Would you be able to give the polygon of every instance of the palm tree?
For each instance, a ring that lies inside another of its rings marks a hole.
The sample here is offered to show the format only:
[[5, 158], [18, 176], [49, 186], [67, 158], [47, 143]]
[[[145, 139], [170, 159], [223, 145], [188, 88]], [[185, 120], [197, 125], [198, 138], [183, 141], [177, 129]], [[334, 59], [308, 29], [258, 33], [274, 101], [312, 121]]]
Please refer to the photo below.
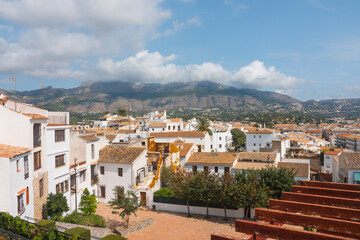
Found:
[[204, 118], [199, 118], [198, 125], [198, 126], [197, 130], [200, 131], [207, 131], [211, 136], [212, 134], [212, 132], [211, 132], [209, 120]]

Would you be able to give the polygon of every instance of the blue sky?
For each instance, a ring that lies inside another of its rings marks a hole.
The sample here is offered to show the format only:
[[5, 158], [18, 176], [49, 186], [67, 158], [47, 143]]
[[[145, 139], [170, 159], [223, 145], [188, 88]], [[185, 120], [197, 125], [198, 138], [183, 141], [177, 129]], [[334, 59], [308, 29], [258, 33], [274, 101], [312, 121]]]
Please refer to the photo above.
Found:
[[29, 90], [39, 88], [41, 83], [47, 86], [70, 88], [76, 86], [87, 80], [98, 81], [120, 80], [138, 82], [151, 82], [192, 81], [209, 80], [242, 88], [252, 88], [275, 91], [287, 94], [302, 100], [317, 99], [360, 97], [360, 1], [356, 0], [214, 0], [209, 1], [193, 0], [131, 0], [127, 1], [113, 0], [24, 0], [12, 1], [0, 0], [0, 88], [12, 89], [13, 85], [8, 79], [10, 74], [16, 74], [18, 90]]

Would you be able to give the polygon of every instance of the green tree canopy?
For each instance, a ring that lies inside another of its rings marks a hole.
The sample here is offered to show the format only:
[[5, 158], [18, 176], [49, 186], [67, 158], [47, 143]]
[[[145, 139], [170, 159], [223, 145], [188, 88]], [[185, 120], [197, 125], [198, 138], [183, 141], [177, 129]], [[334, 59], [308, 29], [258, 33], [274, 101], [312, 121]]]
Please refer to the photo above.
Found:
[[233, 144], [235, 147], [235, 149], [237, 149], [242, 146], [244, 146], [246, 141], [246, 137], [245, 133], [240, 130], [240, 129], [235, 128], [231, 130], [231, 131], [232, 136]]
[[208, 135], [212, 135], [212, 132], [210, 128], [210, 123], [208, 119], [204, 118], [199, 118], [197, 130], [200, 131], [206, 131], [210, 134]]
[[60, 220], [60, 219], [65, 212], [69, 211], [69, 207], [68, 206], [66, 197], [61, 193], [57, 193], [57, 194], [50, 193], [48, 196], [47, 201], [45, 206], [46, 208], [46, 213], [52, 220], [56, 220], [56, 221]]
[[86, 187], [84, 191], [83, 190], [83, 195], [81, 196], [81, 200], [79, 204], [79, 210], [85, 214], [86, 215], [91, 215], [95, 213], [97, 208], [97, 200], [95, 195], [90, 193]]

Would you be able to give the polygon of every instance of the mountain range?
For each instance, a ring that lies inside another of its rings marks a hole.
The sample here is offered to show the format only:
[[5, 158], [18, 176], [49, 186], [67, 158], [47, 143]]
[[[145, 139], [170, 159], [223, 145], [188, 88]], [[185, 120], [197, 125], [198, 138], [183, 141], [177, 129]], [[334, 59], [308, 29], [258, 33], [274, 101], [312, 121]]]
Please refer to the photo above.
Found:
[[271, 106], [298, 106], [296, 108], [304, 111], [328, 108], [330, 109], [347, 108], [358, 108], [360, 105], [360, 99], [330, 100], [318, 101], [312, 100], [304, 102], [283, 94], [267, 91], [263, 91], [252, 89], [241, 89], [208, 81], [192, 82], [183, 82], [185, 83], [173, 82], [164, 84], [156, 83], [135, 83], [122, 81], [100, 82], [88, 82], [81, 83], [80, 86], [68, 89], [48, 87], [35, 90], [19, 92], [14, 96], [13, 92], [2, 90], [0, 91], [14, 98], [47, 108], [54, 111], [87, 112], [103, 112], [107, 111], [111, 112], [125, 107], [129, 107], [134, 111], [146, 111], [166, 109], [171, 110], [191, 108], [203, 109], [211, 107], [233, 108], [238, 107], [251, 106], [256, 108], [265, 109]]

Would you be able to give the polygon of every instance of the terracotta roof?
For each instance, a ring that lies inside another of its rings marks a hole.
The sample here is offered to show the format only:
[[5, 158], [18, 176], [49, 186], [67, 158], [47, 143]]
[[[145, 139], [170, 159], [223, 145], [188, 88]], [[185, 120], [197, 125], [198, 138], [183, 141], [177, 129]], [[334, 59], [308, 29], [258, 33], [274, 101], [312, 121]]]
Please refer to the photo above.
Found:
[[275, 161], [277, 154], [272, 152], [240, 152], [238, 156], [238, 160], [254, 160], [267, 161], [267, 157], [270, 156], [269, 160], [271, 161]]
[[277, 166], [279, 168], [286, 168], [293, 169], [297, 172], [295, 176], [298, 177], [305, 177], [305, 178], [309, 177], [309, 165], [308, 163], [304, 163], [288, 162], [279, 162]]
[[346, 160], [345, 161], [347, 165], [348, 169], [360, 169], [360, 153], [358, 152], [343, 152], [340, 156], [340, 161]]
[[252, 169], [256, 170], [268, 167], [269, 166], [271, 167], [275, 164], [271, 163], [269, 164], [265, 162], [252, 162], [242, 161], [238, 161], [233, 168], [234, 169], [240, 170], [245, 169]]
[[319, 129], [316, 130], [306, 130], [307, 133], [320, 133], [323, 131]]
[[116, 135], [110, 134], [106, 135], [105, 134], [106, 139], [107, 139], [111, 142], [115, 139]]
[[337, 155], [342, 152], [334, 151], [327, 151], [323, 154], [330, 155]]
[[127, 129], [118, 129], [116, 133], [120, 133], [118, 134], [125, 133], [136, 133], [136, 129], [129, 129], [131, 130]]
[[270, 130], [266, 129], [253, 129], [255, 130], [250, 130], [246, 133], [249, 134], [270, 134], [274, 133]]
[[151, 133], [150, 135], [151, 137], [166, 138], [166, 137], [171, 138], [171, 137], [175, 138], [180, 137], [184, 138], [191, 137], [197, 138], [201, 137], [205, 137], [205, 136], [207, 132], [193, 131], [176, 131], [174, 132], [167, 132]]
[[359, 135], [347, 134], [339, 134], [341, 135], [336, 135], [334, 136], [347, 138], [354, 139], [360, 139], [360, 136]]
[[106, 146], [100, 150], [99, 155], [99, 162], [112, 163], [131, 164], [147, 149], [144, 147], [138, 147], [118, 146], [112, 145], [110, 146]]
[[149, 128], [165, 128], [167, 127], [167, 123], [161, 122], [152, 122], [149, 124]]
[[234, 162], [237, 158], [238, 153], [218, 152], [217, 153], [213, 152], [196, 152], [187, 160], [186, 164], [190, 164], [195, 165], [199, 164], [206, 165], [219, 165], [232, 166]]
[[92, 142], [97, 141], [100, 139], [94, 135], [82, 135], [78, 137], [86, 141], [87, 142]]
[[178, 142], [177, 141], [173, 143], [174, 145], [180, 149], [180, 157], [185, 157], [188, 153], [194, 144], [192, 143], [190, 143]]
[[38, 114], [32, 114], [26, 113], [22, 113], [23, 115], [31, 118], [32, 119], [47, 120], [48, 118], [42, 115]]
[[9, 158], [13, 158], [15, 157], [31, 151], [32, 149], [21, 147], [8, 145], [0, 144], [0, 157]]
[[166, 120], [171, 120], [169, 121], [173, 123], [182, 121], [182, 119], [180, 118], [169, 118]]

